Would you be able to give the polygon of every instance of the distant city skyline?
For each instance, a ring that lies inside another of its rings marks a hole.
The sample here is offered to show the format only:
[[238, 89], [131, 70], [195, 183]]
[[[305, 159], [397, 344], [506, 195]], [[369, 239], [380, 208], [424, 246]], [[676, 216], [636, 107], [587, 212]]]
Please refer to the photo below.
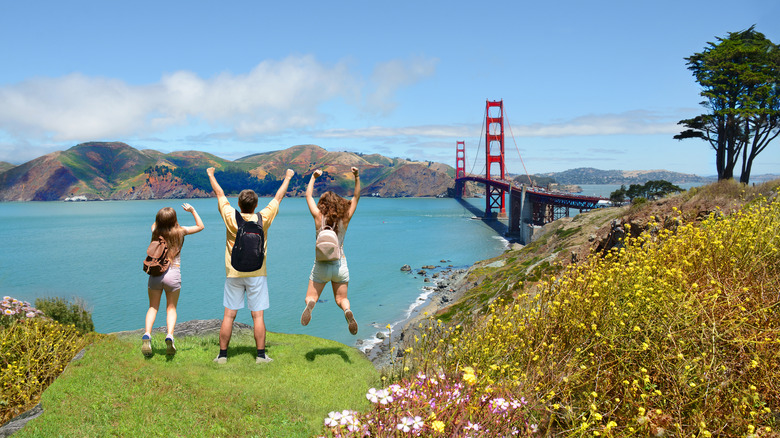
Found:
[[[34, 1], [0, 3], [0, 47], [5, 58], [0, 80], [0, 160], [17, 164], [88, 141], [120, 141], [139, 149], [204, 151], [228, 159], [312, 143], [331, 151], [345, 151], [442, 162], [454, 166], [456, 141], [466, 141], [467, 169], [478, 173], [484, 165], [483, 123], [486, 100], [504, 100], [507, 172], [537, 174], [586, 167], [608, 170], [663, 170], [707, 176], [715, 174], [714, 153], [706, 141], [672, 139], [682, 129], [676, 122], [702, 113], [700, 89], [683, 60], [720, 38], [752, 26], [775, 43], [780, 43], [780, 2], [773, 0], [745, 0], [738, 7], [726, 0], [661, 1], [640, 3], [614, 0], [547, 2], [402, 1], [384, 4], [349, 1], [330, 3], [303, 1], [292, 4], [242, 1], [218, 4], [202, 1], [110, 3], [89, 1]], [[776, 140], [755, 160], [752, 174], [780, 173], [780, 141]]]

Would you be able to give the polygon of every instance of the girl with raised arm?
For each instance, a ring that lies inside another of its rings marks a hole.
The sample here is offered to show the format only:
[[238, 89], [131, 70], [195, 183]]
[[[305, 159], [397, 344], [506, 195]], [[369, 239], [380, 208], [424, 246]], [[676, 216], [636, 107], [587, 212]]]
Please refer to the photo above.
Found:
[[198, 233], [204, 229], [204, 224], [195, 209], [189, 203], [183, 203], [182, 208], [193, 215], [196, 225], [183, 227], [178, 224], [176, 212], [173, 208], [167, 207], [160, 209], [151, 228], [153, 242], [162, 236], [168, 248], [167, 257], [170, 261], [169, 269], [160, 276], [149, 276], [148, 285], [149, 307], [146, 315], [145, 324], [145, 332], [142, 338], [142, 354], [148, 357], [153, 354], [151, 346], [151, 332], [160, 304], [163, 290], [166, 296], [166, 311], [167, 335], [165, 341], [167, 346], [166, 355], [174, 355], [176, 351], [173, 336], [177, 315], [176, 309], [181, 287], [180, 260], [180, 255], [185, 235]]
[[315, 260], [309, 279], [305, 300], [305, 308], [301, 316], [301, 324], [307, 326], [311, 320], [312, 312], [327, 282], [331, 282], [336, 304], [343, 310], [350, 334], [357, 334], [358, 326], [350, 307], [350, 303], [347, 296], [349, 277], [349, 272], [346, 258], [343, 252], [343, 243], [347, 228], [356, 209], [360, 194], [360, 187], [359, 170], [355, 167], [351, 167], [355, 180], [355, 187], [353, 196], [349, 201], [329, 190], [320, 196], [319, 201], [315, 203], [313, 197], [314, 180], [322, 175], [322, 171], [318, 169], [314, 171], [306, 189], [306, 200], [315, 225], [318, 236], [326, 228], [332, 229], [338, 237], [341, 257], [336, 260], [330, 261]]

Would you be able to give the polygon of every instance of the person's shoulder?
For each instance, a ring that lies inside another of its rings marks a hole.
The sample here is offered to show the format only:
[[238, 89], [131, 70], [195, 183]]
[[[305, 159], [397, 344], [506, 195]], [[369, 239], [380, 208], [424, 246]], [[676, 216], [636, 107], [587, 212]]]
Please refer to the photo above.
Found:
[[220, 211], [226, 212], [230, 212], [231, 210], [235, 210], [230, 204], [230, 203], [226, 196], [219, 196], [218, 199], [218, 204]]

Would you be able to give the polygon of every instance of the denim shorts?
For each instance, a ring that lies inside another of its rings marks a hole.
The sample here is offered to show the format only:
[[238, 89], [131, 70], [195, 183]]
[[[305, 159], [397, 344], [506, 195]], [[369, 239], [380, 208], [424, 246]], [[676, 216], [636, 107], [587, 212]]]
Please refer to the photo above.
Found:
[[180, 266], [170, 266], [168, 270], [163, 274], [159, 276], [149, 276], [148, 283], [148, 290], [163, 290], [167, 293], [173, 292], [181, 289], [181, 281]]
[[349, 283], [349, 272], [346, 258], [342, 258], [335, 261], [315, 261], [315, 262], [310, 275], [310, 280], [316, 283], [325, 283], [329, 282], [340, 283]]
[[266, 276], [259, 276], [255, 277], [229, 277], [225, 280], [223, 306], [234, 311], [244, 307], [245, 297], [249, 311], [261, 311], [269, 308], [269, 296]]

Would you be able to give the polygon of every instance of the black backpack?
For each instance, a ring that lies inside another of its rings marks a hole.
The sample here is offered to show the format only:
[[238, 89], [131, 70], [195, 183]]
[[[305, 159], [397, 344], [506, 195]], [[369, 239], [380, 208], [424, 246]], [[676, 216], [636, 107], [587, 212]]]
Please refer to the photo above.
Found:
[[153, 240], [147, 248], [147, 255], [143, 263], [143, 271], [152, 276], [159, 276], [167, 272], [170, 265], [170, 261], [167, 257], [168, 248], [164, 239], [161, 235], [157, 240]]
[[250, 272], [258, 270], [262, 267], [264, 259], [264, 232], [262, 226], [262, 216], [258, 213], [258, 221], [245, 221], [237, 209], [235, 213], [237, 227], [236, 239], [231, 254], [231, 264], [234, 269], [240, 272]]

